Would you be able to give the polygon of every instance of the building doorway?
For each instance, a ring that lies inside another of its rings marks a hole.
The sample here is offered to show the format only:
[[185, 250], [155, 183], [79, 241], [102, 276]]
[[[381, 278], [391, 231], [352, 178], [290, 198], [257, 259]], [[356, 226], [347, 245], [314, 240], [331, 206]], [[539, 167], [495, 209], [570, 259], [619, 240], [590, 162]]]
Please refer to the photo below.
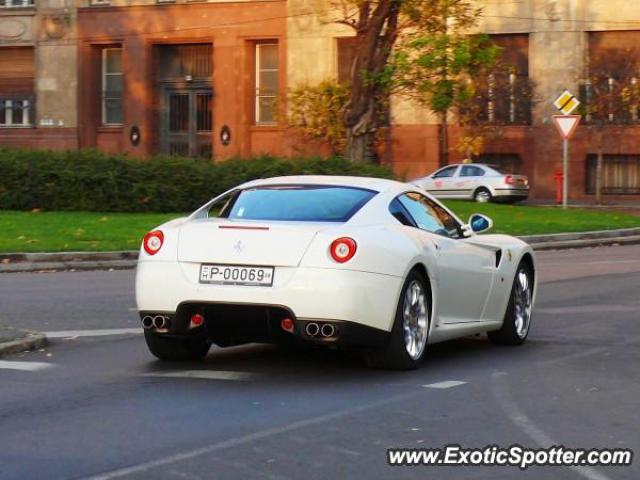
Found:
[[163, 92], [163, 110], [165, 114], [161, 135], [162, 152], [169, 155], [186, 156], [195, 158], [210, 159], [212, 155], [212, 107], [213, 95], [211, 89], [195, 89], [166, 87]]
[[209, 43], [195, 45], [167, 45], [159, 46], [159, 82], [161, 119], [159, 127], [160, 150], [163, 154], [205, 159], [211, 159], [213, 154], [212, 143], [213, 117], [212, 64], [212, 47]]

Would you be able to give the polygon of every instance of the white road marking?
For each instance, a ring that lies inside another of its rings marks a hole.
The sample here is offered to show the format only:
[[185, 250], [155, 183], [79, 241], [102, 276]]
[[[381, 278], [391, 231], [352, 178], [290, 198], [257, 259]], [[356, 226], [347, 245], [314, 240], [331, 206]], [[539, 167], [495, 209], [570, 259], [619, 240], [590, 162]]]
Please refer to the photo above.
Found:
[[106, 329], [84, 330], [76, 330], [56, 331], [42, 332], [49, 338], [59, 338], [82, 337], [88, 337], [105, 336], [116, 335], [139, 334], [143, 333], [143, 328], [122, 328], [120, 329]]
[[246, 381], [256, 376], [255, 374], [249, 372], [231, 371], [198, 370], [197, 370], [181, 370], [177, 371], [156, 372], [143, 374], [141, 376], [154, 377], [183, 378], [190, 378], [214, 380]]
[[35, 371], [42, 370], [53, 367], [54, 365], [50, 363], [40, 362], [8, 361], [4, 361], [0, 360], [0, 369], [7, 369], [27, 371]]
[[424, 385], [422, 386], [426, 388], [443, 389], [447, 389], [459, 386], [468, 383], [464, 381], [448, 380], [450, 381], [445, 381], [433, 383], [431, 384]]
[[342, 447], [338, 446], [329, 445], [325, 445], [324, 448], [330, 451], [355, 457], [358, 457], [362, 455], [360, 452]]
[[155, 468], [166, 466], [182, 461], [191, 459], [218, 451], [252, 442], [318, 424], [386, 405], [395, 402], [407, 399], [418, 395], [417, 391], [398, 395], [374, 402], [341, 411], [301, 420], [279, 427], [264, 430], [238, 437], [211, 444], [154, 460], [96, 475], [84, 480], [109, 480], [146, 472]]
[[[491, 385], [494, 396], [501, 407], [507, 414], [510, 420], [542, 448], [550, 448], [556, 445], [561, 445], [562, 443], [555, 440], [550, 437], [530, 420], [520, 408], [518, 404], [511, 394], [507, 385], [506, 378], [507, 374], [503, 372], [493, 372], [491, 379]], [[610, 480], [610, 478], [591, 467], [583, 466], [570, 466], [568, 467], [589, 480]]]

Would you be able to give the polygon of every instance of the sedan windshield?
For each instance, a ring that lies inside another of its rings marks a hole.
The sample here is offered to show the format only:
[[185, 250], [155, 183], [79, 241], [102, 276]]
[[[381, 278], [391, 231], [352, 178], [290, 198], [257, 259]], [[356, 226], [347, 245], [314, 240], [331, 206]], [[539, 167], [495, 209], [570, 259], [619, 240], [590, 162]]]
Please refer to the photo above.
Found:
[[336, 186], [295, 185], [280, 185], [274, 186], [251, 188], [240, 192], [234, 200], [226, 216], [231, 219], [293, 221], [324, 222], [346, 222], [377, 193], [373, 191], [359, 188]]

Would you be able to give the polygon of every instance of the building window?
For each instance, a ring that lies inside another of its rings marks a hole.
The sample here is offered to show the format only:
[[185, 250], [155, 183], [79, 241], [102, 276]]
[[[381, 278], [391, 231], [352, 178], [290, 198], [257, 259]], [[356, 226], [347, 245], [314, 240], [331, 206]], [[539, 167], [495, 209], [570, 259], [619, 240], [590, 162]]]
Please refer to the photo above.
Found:
[[123, 123], [122, 102], [123, 81], [122, 64], [122, 48], [104, 48], [102, 51], [102, 125], [120, 125]]
[[521, 174], [522, 172], [523, 163], [520, 155], [511, 153], [483, 153], [474, 158], [474, 162], [485, 164], [496, 167], [505, 172], [512, 174]]
[[255, 120], [257, 124], [274, 124], [276, 121], [276, 104], [278, 91], [279, 77], [279, 55], [277, 43], [257, 43], [255, 53], [256, 62], [255, 83]]
[[339, 83], [351, 83], [351, 78], [353, 66], [356, 54], [356, 45], [357, 47], [356, 37], [342, 37], [336, 39], [337, 45], [337, 78]]
[[587, 123], [598, 124], [637, 124], [640, 120], [640, 48], [637, 44], [640, 40], [640, 32], [636, 31], [589, 32], [589, 60], [585, 78], [581, 87], [580, 97], [586, 108], [585, 119]]
[[32, 98], [0, 98], [0, 128], [17, 127], [29, 127], [33, 126], [33, 118], [34, 102]]
[[201, 82], [211, 82], [213, 71], [213, 46], [210, 44], [183, 44], [179, 45], [164, 45], [158, 46], [159, 50], [159, 72], [161, 80], [172, 81], [186, 81], [190, 83]]
[[34, 0], [0, 0], [0, 8], [29, 8], [34, 7]]
[[28, 127], [33, 126], [35, 117], [34, 60], [34, 51], [32, 47], [1, 47], [0, 52], [0, 128], [19, 127]]
[[[601, 193], [604, 195], [613, 195], [640, 194], [640, 155], [603, 155], [601, 179]], [[592, 154], [587, 156], [586, 163], [585, 189], [587, 194], [596, 194], [596, 188], [597, 156]]]
[[500, 34], [491, 36], [491, 40], [502, 49], [497, 66], [491, 74], [477, 80], [477, 97], [468, 114], [482, 123], [505, 125], [527, 125], [531, 123], [531, 115], [533, 87], [529, 78], [528, 65], [529, 60], [528, 56], [529, 42], [528, 34]]

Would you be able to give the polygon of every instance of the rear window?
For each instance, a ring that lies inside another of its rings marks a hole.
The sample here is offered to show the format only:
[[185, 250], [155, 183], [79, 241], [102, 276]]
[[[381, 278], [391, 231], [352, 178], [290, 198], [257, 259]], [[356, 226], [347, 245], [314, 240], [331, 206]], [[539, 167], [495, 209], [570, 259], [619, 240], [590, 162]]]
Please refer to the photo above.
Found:
[[291, 221], [326, 222], [346, 222], [377, 193], [373, 191], [359, 188], [336, 186], [281, 185], [254, 188], [243, 190], [235, 198], [226, 216], [231, 219]]
[[500, 174], [503, 175], [508, 175], [509, 173], [508, 171], [498, 166], [494, 165], [488, 165], [489, 168], [495, 172]]

